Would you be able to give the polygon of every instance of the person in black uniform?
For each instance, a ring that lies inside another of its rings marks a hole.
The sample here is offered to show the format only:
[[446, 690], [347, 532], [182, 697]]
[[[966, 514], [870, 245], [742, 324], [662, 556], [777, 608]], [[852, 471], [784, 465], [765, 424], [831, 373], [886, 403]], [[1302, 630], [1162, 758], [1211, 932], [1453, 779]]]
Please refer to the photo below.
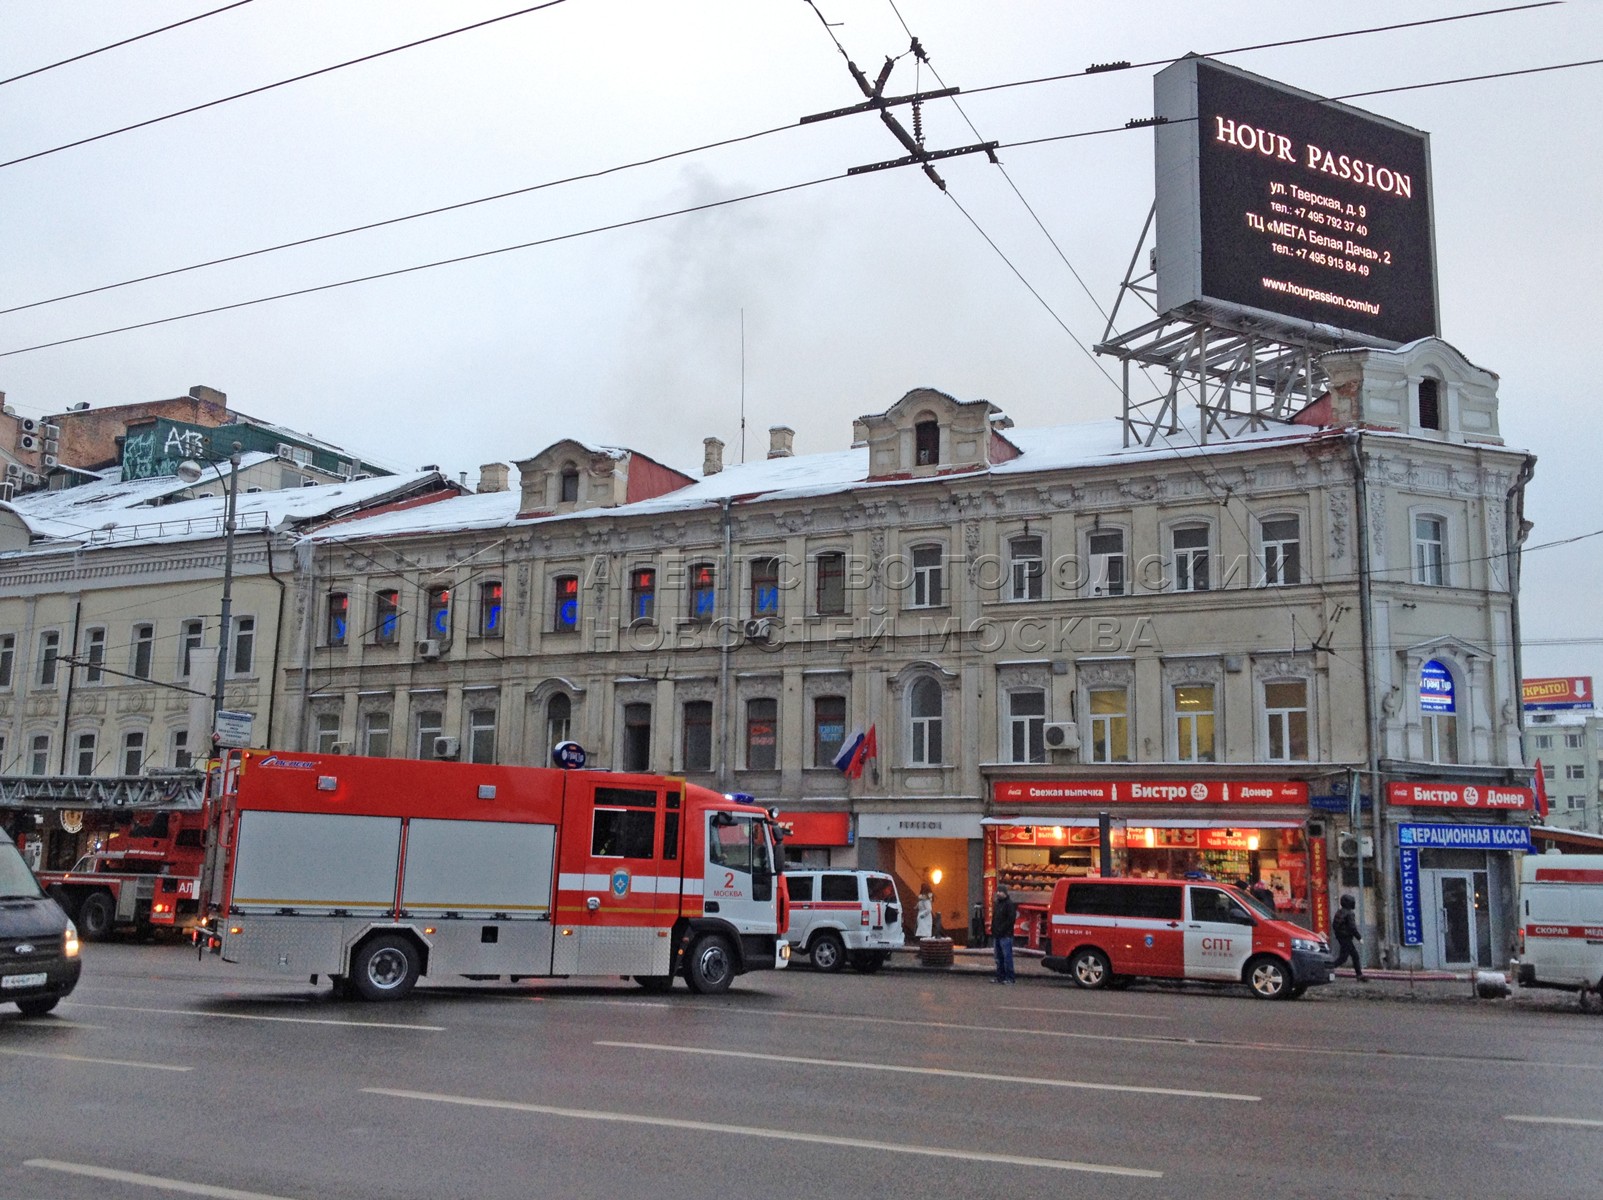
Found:
[[1332, 922], [1332, 931], [1337, 941], [1339, 952], [1329, 968], [1333, 972], [1350, 958], [1355, 971], [1356, 979], [1361, 982], [1366, 981], [1356, 943], [1361, 940], [1355, 912], [1356, 903], [1354, 897], [1344, 894], [1339, 901], [1339, 909]]

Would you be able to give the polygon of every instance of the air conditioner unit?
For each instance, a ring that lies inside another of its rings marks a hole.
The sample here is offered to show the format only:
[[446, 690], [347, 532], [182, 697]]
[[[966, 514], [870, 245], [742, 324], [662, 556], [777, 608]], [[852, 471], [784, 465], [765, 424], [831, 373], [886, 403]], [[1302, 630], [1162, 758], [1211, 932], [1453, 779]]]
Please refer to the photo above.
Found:
[[440, 759], [453, 759], [458, 756], [460, 748], [459, 738], [442, 736], [434, 738], [433, 745], [433, 757]]
[[330, 747], [330, 753], [338, 755], [346, 755], [351, 753], [352, 747], [352, 742], [348, 741], [334, 741]]
[[21, 430], [25, 433], [32, 434], [37, 432], [39, 427], [39, 422], [33, 418], [24, 418], [19, 422]]
[[19, 438], [18, 443], [19, 448], [24, 451], [34, 451], [40, 448], [40, 440], [36, 436], [29, 434], [24, 434]]
[[0, 481], [0, 502], [5, 502], [9, 501], [13, 498], [15, 491], [15, 485], [11, 480]]
[[280, 460], [294, 462], [294, 447], [288, 444], [281, 443], [276, 446], [276, 455]]
[[46, 453], [55, 454], [59, 454], [59, 440], [50, 437], [46, 437], [43, 443], [43, 448]]
[[42, 465], [48, 469], [56, 467], [59, 461], [56, 455], [47, 453], [42, 456]]
[[1374, 855], [1373, 839], [1369, 836], [1363, 836], [1351, 833], [1341, 833], [1338, 838], [1338, 856], [1344, 859], [1355, 859], [1359, 858], [1372, 859]]
[[436, 639], [426, 639], [417, 641], [416, 653], [418, 658], [426, 660], [434, 660], [439, 658], [441, 654], [441, 642]]
[[60, 428], [57, 424], [43, 424], [42, 431], [46, 439], [59, 439], [60, 435]]
[[1080, 733], [1078, 725], [1073, 722], [1047, 722], [1044, 727], [1044, 742], [1048, 748], [1056, 750], [1077, 750], [1080, 745]]
[[7, 463], [5, 467], [5, 475], [7, 479], [16, 480], [22, 475], [22, 468], [19, 464], [13, 463]]
[[771, 618], [763, 617], [747, 619], [743, 623], [742, 630], [746, 640], [766, 642], [771, 641], [778, 624]]

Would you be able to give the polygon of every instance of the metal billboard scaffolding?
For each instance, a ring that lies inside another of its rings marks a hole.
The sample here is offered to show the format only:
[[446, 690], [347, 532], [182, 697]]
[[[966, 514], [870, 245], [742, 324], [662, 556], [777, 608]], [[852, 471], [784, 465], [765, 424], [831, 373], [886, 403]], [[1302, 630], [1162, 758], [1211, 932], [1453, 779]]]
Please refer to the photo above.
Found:
[[[1120, 359], [1124, 446], [1149, 445], [1160, 435], [1175, 436], [1185, 425], [1181, 412], [1194, 406], [1198, 415], [1196, 436], [1203, 444], [1266, 428], [1270, 422], [1287, 422], [1324, 393], [1327, 381], [1318, 359], [1326, 352], [1354, 344], [1332, 328], [1329, 336], [1241, 316], [1208, 311], [1201, 303], [1163, 312], [1158, 311], [1153, 233], [1156, 204], [1152, 205], [1096, 352]], [[1120, 311], [1129, 299], [1153, 318], [1127, 331], [1117, 333]], [[1144, 257], [1148, 269], [1137, 273]]]

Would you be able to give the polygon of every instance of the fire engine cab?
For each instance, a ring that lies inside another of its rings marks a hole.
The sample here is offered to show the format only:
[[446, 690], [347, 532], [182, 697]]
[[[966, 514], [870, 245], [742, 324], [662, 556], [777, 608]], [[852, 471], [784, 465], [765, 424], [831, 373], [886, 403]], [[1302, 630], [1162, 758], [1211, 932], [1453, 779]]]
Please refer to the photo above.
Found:
[[204, 943], [225, 961], [308, 978], [328, 977], [337, 990], [376, 1000], [404, 997], [420, 979], [604, 975], [632, 977], [647, 989], [667, 989], [679, 974], [696, 993], [721, 993], [742, 972], [786, 965], [784, 887], [775, 865], [772, 820], [763, 809], [668, 776], [246, 750], [231, 752], [214, 774], [212, 804], [216, 826], [216, 862], [204, 886]]

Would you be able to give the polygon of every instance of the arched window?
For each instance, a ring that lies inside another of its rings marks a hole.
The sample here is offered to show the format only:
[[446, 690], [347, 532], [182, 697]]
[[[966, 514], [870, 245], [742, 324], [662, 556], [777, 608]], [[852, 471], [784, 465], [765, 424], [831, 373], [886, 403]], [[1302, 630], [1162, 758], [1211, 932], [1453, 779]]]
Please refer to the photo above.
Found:
[[934, 418], [923, 418], [914, 425], [915, 455], [915, 464], [919, 466], [937, 465], [940, 461], [940, 425]]
[[1439, 387], [1439, 381], [1428, 377], [1420, 380], [1417, 390], [1418, 406], [1418, 426], [1425, 429], [1440, 430], [1442, 426]]
[[933, 678], [923, 677], [914, 681], [909, 691], [909, 719], [910, 739], [908, 761], [911, 766], [934, 766], [943, 764], [943, 717], [944, 697], [939, 683]]
[[570, 740], [571, 730], [572, 702], [569, 696], [559, 692], [549, 699], [546, 706], [546, 742], [549, 749], [564, 741]]
[[1423, 737], [1423, 757], [1426, 761], [1452, 764], [1461, 761], [1457, 722], [1456, 681], [1451, 668], [1436, 658], [1422, 663], [1419, 684], [1419, 699]]

